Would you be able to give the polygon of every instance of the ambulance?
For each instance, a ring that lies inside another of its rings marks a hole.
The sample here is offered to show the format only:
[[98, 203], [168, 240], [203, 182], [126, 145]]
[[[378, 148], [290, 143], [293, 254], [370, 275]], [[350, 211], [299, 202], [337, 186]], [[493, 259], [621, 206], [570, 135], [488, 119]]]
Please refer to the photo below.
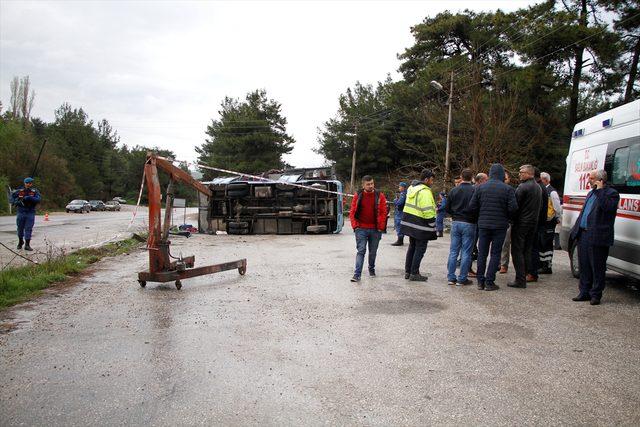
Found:
[[607, 265], [609, 269], [640, 280], [640, 99], [599, 114], [576, 125], [573, 131], [570, 148], [566, 161], [567, 166], [565, 180], [563, 203], [563, 214], [560, 238], [562, 247], [570, 253], [572, 275], [579, 277], [577, 248], [568, 246], [570, 231], [577, 219], [590, 188], [589, 181], [589, 171], [597, 169], [605, 169], [608, 176], [607, 184], [619, 191], [620, 197], [615, 223], [614, 245], [610, 249]]

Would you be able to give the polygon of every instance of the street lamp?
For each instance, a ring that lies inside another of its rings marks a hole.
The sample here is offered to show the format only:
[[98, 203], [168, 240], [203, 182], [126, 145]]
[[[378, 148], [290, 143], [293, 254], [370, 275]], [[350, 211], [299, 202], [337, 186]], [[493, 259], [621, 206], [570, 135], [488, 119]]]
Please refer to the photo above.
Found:
[[[448, 96], [448, 107], [449, 105], [448, 115], [447, 136], [446, 140], [445, 163], [445, 174], [444, 172], [445, 189], [446, 191], [449, 180], [449, 172], [450, 140], [451, 133], [452, 113], [452, 106], [453, 84], [453, 80], [454, 74], [452, 70], [451, 75], [450, 90]], [[438, 82], [433, 79], [430, 83], [431, 86], [436, 89], [444, 92], [443, 86]]]

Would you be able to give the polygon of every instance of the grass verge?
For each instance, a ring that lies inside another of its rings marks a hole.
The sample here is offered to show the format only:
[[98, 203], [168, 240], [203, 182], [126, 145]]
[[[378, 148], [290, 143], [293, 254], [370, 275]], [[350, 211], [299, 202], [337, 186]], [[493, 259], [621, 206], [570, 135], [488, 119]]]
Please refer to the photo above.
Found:
[[79, 273], [92, 264], [108, 256], [114, 256], [127, 253], [142, 244], [136, 240], [132, 238], [107, 244], [98, 248], [82, 249], [47, 262], [8, 269], [0, 272], [0, 309], [25, 301], [39, 294], [43, 289], [47, 288], [53, 284], [63, 282], [68, 278]]

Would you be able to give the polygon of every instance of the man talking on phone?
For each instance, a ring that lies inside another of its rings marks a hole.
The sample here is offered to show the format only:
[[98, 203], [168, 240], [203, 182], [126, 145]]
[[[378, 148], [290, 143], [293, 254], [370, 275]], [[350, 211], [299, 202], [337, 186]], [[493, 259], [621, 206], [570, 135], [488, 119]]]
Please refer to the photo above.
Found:
[[619, 193], [614, 189], [606, 185], [607, 175], [606, 170], [595, 170], [590, 172], [589, 181], [591, 189], [587, 196], [583, 207], [571, 231], [570, 241], [577, 242], [580, 278], [579, 287], [579, 295], [573, 298], [573, 301], [590, 301], [590, 305], [599, 305], [605, 285], [606, 261], [608, 257], [609, 249], [614, 243], [614, 224], [618, 205], [620, 198]]

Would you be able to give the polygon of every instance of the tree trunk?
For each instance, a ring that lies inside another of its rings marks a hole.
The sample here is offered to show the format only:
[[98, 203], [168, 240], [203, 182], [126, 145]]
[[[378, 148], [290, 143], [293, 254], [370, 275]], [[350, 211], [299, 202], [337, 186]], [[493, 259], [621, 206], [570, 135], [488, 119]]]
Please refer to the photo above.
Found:
[[624, 103], [628, 102], [632, 100], [633, 90], [637, 74], [637, 70], [640, 54], [640, 36], [636, 42], [632, 61], [629, 73], [629, 77], [624, 97]]
[[479, 65], [478, 64], [474, 64], [472, 71], [473, 80], [475, 84], [471, 89], [471, 110], [472, 136], [472, 168], [477, 174], [486, 162], [483, 155], [482, 148], [483, 140], [484, 122], [482, 100], [482, 89], [480, 84], [482, 77], [478, 69]]
[[[579, 45], [578, 44], [574, 50], [576, 54], [575, 59], [575, 67], [572, 79], [572, 87], [570, 101], [569, 118], [568, 116], [569, 127], [573, 132], [573, 128], [577, 122], [577, 117], [579, 97], [579, 89], [583, 65], [584, 47]], [[586, 28], [588, 23], [587, 20], [587, 0], [581, 0], [581, 10], [579, 20], [579, 26]]]

